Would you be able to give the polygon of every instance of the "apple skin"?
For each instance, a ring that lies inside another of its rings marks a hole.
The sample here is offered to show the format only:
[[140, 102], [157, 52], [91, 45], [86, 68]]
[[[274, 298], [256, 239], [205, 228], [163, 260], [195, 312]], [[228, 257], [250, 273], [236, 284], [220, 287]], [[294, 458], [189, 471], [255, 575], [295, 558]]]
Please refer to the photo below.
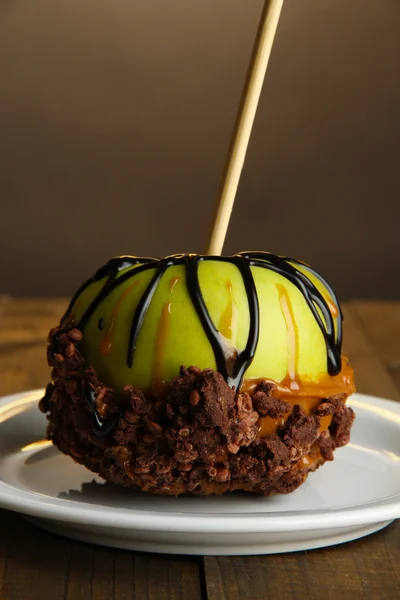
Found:
[[[127, 359], [128, 343], [133, 315], [140, 300], [156, 270], [156, 266], [134, 275], [111, 292], [98, 306], [83, 329], [84, 337], [81, 348], [87, 364], [93, 366], [102, 382], [121, 393], [125, 385], [133, 385], [144, 390], [159, 389], [178, 374], [181, 365], [217, 369], [213, 350], [190, 298], [185, 279], [185, 267], [181, 264], [168, 267], [159, 282], [139, 333], [132, 367], [128, 368]], [[302, 381], [314, 382], [327, 373], [327, 351], [324, 337], [302, 293], [282, 275], [264, 268], [251, 266], [258, 297], [260, 321], [259, 341], [254, 358], [244, 376], [244, 381], [263, 378], [281, 382], [288, 375], [291, 353], [287, 324], [281, 304], [280, 291], [283, 287], [290, 302], [297, 332], [297, 373]], [[246, 346], [250, 320], [248, 301], [241, 273], [233, 263], [208, 259], [199, 263], [199, 281], [202, 294], [212, 320], [218, 330], [223, 332], [225, 347], [240, 350]], [[75, 300], [68, 319], [70, 324], [78, 324], [85, 311], [106, 283], [105, 277], [88, 286]], [[296, 263], [296, 267], [310, 279], [331, 306], [333, 301], [326, 286], [304, 267]], [[118, 277], [139, 265], [120, 270]], [[334, 321], [336, 327], [337, 316], [335, 310]]]

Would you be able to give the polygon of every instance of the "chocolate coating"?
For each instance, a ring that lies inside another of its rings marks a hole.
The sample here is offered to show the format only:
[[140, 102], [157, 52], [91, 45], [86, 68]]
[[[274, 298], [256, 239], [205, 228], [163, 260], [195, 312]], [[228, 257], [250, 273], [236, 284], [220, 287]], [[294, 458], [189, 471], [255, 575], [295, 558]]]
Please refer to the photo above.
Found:
[[[210, 369], [202, 371], [196, 367], [182, 368], [180, 373], [169, 385], [163, 398], [154, 398], [131, 386], [126, 386], [124, 398], [119, 397], [99, 380], [93, 369], [87, 366], [79, 350], [83, 335], [76, 327], [67, 332], [61, 327], [51, 331], [49, 336], [48, 359], [53, 369], [53, 383], [48, 385], [39, 408], [49, 416], [48, 437], [63, 452], [112, 483], [157, 494], [219, 494], [228, 491], [243, 490], [265, 495], [291, 492], [305, 480], [308, 472], [316, 469], [327, 460], [332, 460], [334, 448], [347, 444], [354, 416], [353, 411], [345, 405], [346, 395], [322, 399], [310, 414], [306, 414], [300, 405], [291, 406], [284, 400], [273, 398], [274, 384], [263, 382], [251, 393], [235, 393], [220, 374]], [[259, 436], [261, 418], [282, 418], [286, 415], [286, 420], [275, 432], [264, 437]], [[103, 428], [101, 438], [93, 432], [93, 413], [102, 420]], [[329, 428], [321, 429], [322, 421], [329, 417]], [[85, 402], [89, 395], [91, 405]]]

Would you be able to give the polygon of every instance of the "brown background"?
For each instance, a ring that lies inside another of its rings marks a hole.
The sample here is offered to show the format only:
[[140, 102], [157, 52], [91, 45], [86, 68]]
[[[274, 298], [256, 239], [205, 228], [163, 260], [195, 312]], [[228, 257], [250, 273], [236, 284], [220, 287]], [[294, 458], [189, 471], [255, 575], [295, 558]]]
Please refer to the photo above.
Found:
[[[262, 0], [32, 0], [0, 0], [0, 220], [1, 292], [27, 295], [68, 294], [106, 258], [119, 253], [155, 255], [186, 251], [202, 252]], [[357, 296], [400, 297], [399, 257], [400, 185], [400, 5], [399, 0], [286, 0], [281, 22], [225, 250], [265, 249], [302, 258], [315, 265], [330, 279], [342, 297]]]

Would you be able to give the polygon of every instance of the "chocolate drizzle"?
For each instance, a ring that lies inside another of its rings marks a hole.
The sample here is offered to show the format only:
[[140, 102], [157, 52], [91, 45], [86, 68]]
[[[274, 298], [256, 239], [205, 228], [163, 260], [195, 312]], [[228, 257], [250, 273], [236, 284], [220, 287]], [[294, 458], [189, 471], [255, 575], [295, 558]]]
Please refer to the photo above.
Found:
[[130, 332], [128, 349], [127, 362], [128, 368], [132, 368], [134, 355], [139, 334], [148, 309], [159, 282], [166, 269], [176, 263], [171, 259], [166, 258], [160, 261], [157, 269], [146, 290], [141, 298], [134, 314]]
[[94, 390], [87, 384], [85, 392], [86, 403], [90, 411], [93, 415], [94, 420], [93, 427], [93, 431], [96, 435], [101, 436], [105, 436], [113, 430], [117, 424], [120, 417], [120, 414], [117, 417], [107, 421], [103, 420], [98, 413], [96, 406], [96, 396]]
[[[82, 285], [74, 296], [61, 322], [67, 326], [75, 302], [88, 286], [106, 277], [103, 287], [87, 308], [78, 323], [73, 325], [83, 330], [99, 305], [104, 301], [111, 292], [131, 278], [139, 273], [153, 269], [155, 273], [142, 296], [132, 317], [127, 353], [127, 367], [132, 367], [139, 334], [154, 294], [163, 275], [170, 266], [185, 265], [187, 290], [206, 334], [213, 349], [218, 370], [223, 376], [230, 387], [239, 390], [245, 373], [254, 358], [259, 339], [259, 308], [258, 297], [251, 267], [263, 268], [280, 274], [294, 285], [301, 292], [321, 331], [325, 341], [327, 352], [327, 369], [330, 376], [337, 375], [341, 370], [342, 316], [340, 311], [337, 319], [336, 334], [333, 317], [327, 302], [311, 280], [296, 267], [299, 266], [317, 278], [326, 288], [334, 303], [339, 306], [336, 296], [332, 289], [322, 277], [307, 265], [295, 260], [264, 252], [245, 252], [229, 257], [193, 255], [175, 255], [161, 259], [125, 256], [113, 258], [97, 271], [94, 276]], [[246, 347], [242, 351], [227, 352], [224, 340], [212, 320], [203, 297], [199, 280], [199, 266], [201, 262], [210, 260], [230, 263], [236, 266], [241, 273], [248, 300], [250, 324]], [[109, 429], [110, 425], [101, 420], [95, 409], [95, 403], [91, 397], [88, 402], [94, 414], [96, 423], [95, 430]], [[128, 270], [120, 275], [124, 269]]]
[[[266, 268], [275, 272], [283, 276], [297, 287], [304, 297], [314, 317], [318, 324], [326, 343], [328, 363], [327, 365], [329, 375], [333, 376], [338, 374], [341, 369], [341, 355], [342, 329], [341, 325], [342, 315], [338, 318], [338, 331], [335, 335], [334, 321], [327, 302], [317, 288], [307, 276], [290, 263], [300, 265], [308, 270], [320, 280], [325, 286], [331, 295], [334, 301], [338, 304], [337, 298], [333, 291], [323, 278], [301, 262], [267, 253], [259, 252], [252, 253], [241, 253], [242, 256], [248, 260], [251, 266]], [[318, 308], [322, 314], [323, 320], [321, 317]]]
[[[249, 266], [245, 259], [239, 255], [227, 259], [220, 257], [205, 257], [197, 255], [190, 255], [185, 257], [187, 286], [191, 299], [212, 347], [214, 352], [218, 371], [222, 374], [229, 386], [239, 389], [244, 373], [250, 365], [254, 357], [258, 342], [259, 332], [259, 312], [258, 299], [252, 274]], [[198, 272], [199, 262], [211, 259], [232, 263], [237, 266], [242, 275], [249, 303], [250, 319], [250, 325], [248, 339], [245, 349], [240, 352], [236, 351], [236, 356], [228, 355], [221, 341], [221, 337], [210, 316], [202, 295], [199, 280]]]

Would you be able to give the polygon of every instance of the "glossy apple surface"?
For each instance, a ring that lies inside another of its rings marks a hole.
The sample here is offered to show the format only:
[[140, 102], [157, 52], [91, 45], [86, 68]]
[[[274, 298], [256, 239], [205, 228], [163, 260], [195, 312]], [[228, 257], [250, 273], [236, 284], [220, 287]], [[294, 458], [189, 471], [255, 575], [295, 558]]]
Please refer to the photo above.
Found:
[[[84, 328], [83, 353], [88, 364], [93, 366], [104, 383], [120, 391], [129, 383], [146, 390], [162, 385], [178, 374], [181, 365], [217, 369], [213, 350], [194, 307], [187, 288], [184, 265], [173, 265], [167, 268], [158, 284], [138, 336], [132, 367], [128, 368], [127, 359], [129, 337], [133, 315], [157, 267], [136, 273], [110, 293], [98, 306]], [[280, 382], [288, 375], [296, 351], [296, 372], [303, 381], [314, 381], [327, 372], [327, 350], [323, 335], [301, 291], [283, 276], [267, 269], [255, 266], [251, 268], [258, 296], [260, 320], [260, 334], [255, 356], [243, 379], [265, 378]], [[240, 270], [230, 262], [208, 260], [199, 263], [199, 279], [201, 291], [211, 318], [228, 353], [243, 350], [247, 341], [250, 319], [247, 295]], [[106, 282], [104, 278], [89, 285], [75, 300], [69, 320], [78, 323], [87, 308], [99, 293]], [[296, 268], [306, 274], [330, 305], [336, 324], [337, 310], [325, 285], [305, 268], [296, 264]], [[137, 265], [127, 267], [119, 272], [118, 278], [130, 269], [138, 269]], [[288, 322], [288, 304], [293, 323]], [[281, 300], [286, 297], [286, 314]]]

